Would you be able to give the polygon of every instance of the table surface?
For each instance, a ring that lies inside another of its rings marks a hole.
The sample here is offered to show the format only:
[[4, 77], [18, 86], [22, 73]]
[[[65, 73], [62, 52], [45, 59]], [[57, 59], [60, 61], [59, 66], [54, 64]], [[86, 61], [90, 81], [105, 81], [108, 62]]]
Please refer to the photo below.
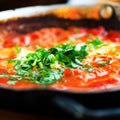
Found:
[[[74, 119], [70, 117], [68, 118], [63, 116], [59, 117], [61, 116], [58, 117], [52, 116], [43, 115], [33, 114], [18, 112], [5, 109], [0, 109], [0, 120], [74, 120]], [[120, 116], [118, 119], [118, 117], [114, 117], [112, 118], [106, 118], [96, 119], [92, 119], [93, 120], [120, 120]], [[87, 119], [78, 119], [81, 120], [85, 120]], [[91, 120], [91, 119], [87, 118], [89, 119], [86, 120]], [[76, 118], [75, 120], [77, 120]]]
[[0, 120], [64, 120], [64, 117], [62, 116], [58, 118], [58, 117], [49, 116], [45, 115], [41, 115], [35, 114], [24, 113], [13, 111], [4, 109], [0, 109]]

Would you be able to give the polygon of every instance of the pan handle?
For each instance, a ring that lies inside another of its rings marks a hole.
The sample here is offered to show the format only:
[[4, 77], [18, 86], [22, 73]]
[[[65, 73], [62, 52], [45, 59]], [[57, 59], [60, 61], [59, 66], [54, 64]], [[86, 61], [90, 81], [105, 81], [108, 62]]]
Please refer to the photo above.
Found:
[[113, 117], [120, 116], [120, 107], [116, 108], [104, 109], [99, 109], [95, 110], [97, 109], [93, 110], [95, 109], [90, 109], [84, 106], [76, 101], [72, 99], [67, 97], [58, 96], [54, 98], [53, 101], [57, 106], [61, 108], [68, 113], [74, 117], [78, 119], [85, 118], [102, 118]]

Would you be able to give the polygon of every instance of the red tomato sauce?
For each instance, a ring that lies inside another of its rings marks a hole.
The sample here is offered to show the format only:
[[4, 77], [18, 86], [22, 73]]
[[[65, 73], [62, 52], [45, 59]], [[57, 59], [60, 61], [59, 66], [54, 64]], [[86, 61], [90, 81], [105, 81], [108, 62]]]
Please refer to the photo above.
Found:
[[[44, 28], [29, 34], [16, 36], [9, 37], [4, 40], [0, 47], [1, 48], [0, 54], [1, 54], [3, 54], [3, 57], [0, 57], [1, 62], [0, 65], [0, 73], [2, 73], [13, 74], [14, 72], [13, 65], [8, 65], [5, 61], [10, 58], [15, 58], [18, 54], [14, 51], [13, 47], [17, 45], [18, 46], [26, 48], [33, 50], [35, 50], [37, 45], [43, 48], [49, 48], [53, 47], [58, 44], [65, 43], [72, 41], [74, 43], [79, 43], [88, 41], [97, 37], [99, 37], [103, 39], [101, 40], [107, 41], [111, 41], [111, 42], [120, 44], [120, 31], [116, 31], [110, 30], [112, 31], [106, 31], [104, 27], [100, 26], [101, 27], [88, 29], [88, 28], [81, 27], [75, 28], [77, 27], [70, 27], [66, 30], [61, 28]], [[110, 64], [106, 66], [100, 67], [96, 67], [97, 65], [95, 61], [97, 58], [94, 57], [93, 61], [91, 63], [94, 67], [95, 65], [95, 70], [91, 72], [86, 72], [80, 69], [72, 69], [66, 68], [62, 79], [57, 82], [50, 85], [46, 86], [46, 88], [63, 90], [78, 91], [86, 91], [103, 90], [107, 90], [113, 88], [114, 88], [120, 84], [119, 79], [120, 81], [120, 59], [117, 59], [113, 57], [109, 58], [114, 61]], [[42, 88], [45, 86], [26, 81], [20, 81], [13, 85], [8, 85], [7, 83], [9, 79], [7, 78], [0, 78], [0, 86], [9, 88], [18, 89], [40, 88]], [[6, 50], [6, 54], [5, 51], [2, 53], [1, 52], [4, 48], [9, 49], [13, 49], [10, 53]], [[117, 52], [120, 52], [120, 46], [117, 46]], [[103, 56], [102, 60], [106, 60]], [[113, 54], [114, 56], [114, 53], [110, 53], [111, 55]]]

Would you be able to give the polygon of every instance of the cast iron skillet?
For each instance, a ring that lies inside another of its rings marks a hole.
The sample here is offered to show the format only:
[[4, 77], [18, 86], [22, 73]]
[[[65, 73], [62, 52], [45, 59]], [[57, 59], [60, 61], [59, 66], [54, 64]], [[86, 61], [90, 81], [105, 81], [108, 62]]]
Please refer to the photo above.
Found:
[[[71, 114], [68, 115], [74, 116], [76, 118], [88, 118], [86, 117], [97, 118], [119, 116], [120, 116], [120, 92], [119, 88], [115, 90], [104, 91], [88, 92], [80, 92], [64, 91], [45, 89], [40, 89], [18, 90], [14, 90], [0, 87], [0, 107], [26, 112], [35, 112], [41, 114], [45, 114], [62, 115], [66, 115], [65, 111], [66, 112]], [[113, 9], [112, 15], [109, 19], [104, 19], [101, 15], [99, 21], [98, 19], [88, 18], [90, 19], [85, 18], [73, 20], [69, 19], [60, 18], [50, 13], [52, 13], [53, 12], [43, 13], [43, 11], [48, 11], [53, 10], [61, 6], [51, 6], [49, 7], [33, 7], [31, 12], [31, 8], [16, 10], [18, 11], [8, 11], [0, 13], [1, 18], [0, 27], [0, 31], [4, 30], [4, 29], [10, 33], [12, 32], [10, 31], [17, 31], [17, 33], [22, 34], [28, 33], [45, 27], [61, 27], [66, 29], [69, 26], [80, 26], [92, 28], [93, 27], [97, 27], [101, 25], [105, 27], [107, 29], [120, 30], [120, 24], [119, 17], [116, 12], [116, 10], [118, 6], [114, 7], [115, 6], [109, 6]], [[40, 9], [40, 14], [38, 15], [32, 15], [39, 11], [38, 8]], [[27, 9], [29, 14], [23, 13], [23, 10], [25, 13]], [[104, 8], [107, 5], [103, 5]], [[88, 5], [87, 8], [89, 7]], [[27, 17], [25, 16], [28, 15]], [[2, 19], [5, 18], [4, 20]]]

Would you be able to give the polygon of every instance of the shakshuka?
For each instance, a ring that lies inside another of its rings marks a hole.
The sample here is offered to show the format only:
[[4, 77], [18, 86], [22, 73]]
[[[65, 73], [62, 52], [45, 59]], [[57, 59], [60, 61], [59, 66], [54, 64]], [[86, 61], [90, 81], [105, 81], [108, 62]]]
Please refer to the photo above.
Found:
[[13, 35], [6, 37], [4, 35], [0, 37], [0, 87], [10, 88], [15, 89], [24, 89], [39, 88], [60, 90], [69, 91], [88, 91], [103, 90], [107, 90], [116, 88], [120, 87], [120, 31], [110, 30], [106, 30], [102, 25], [97, 28], [91, 28], [79, 27], [71, 26], [66, 29], [55, 27], [48, 28], [44, 28], [37, 30], [33, 32], [22, 35]]

